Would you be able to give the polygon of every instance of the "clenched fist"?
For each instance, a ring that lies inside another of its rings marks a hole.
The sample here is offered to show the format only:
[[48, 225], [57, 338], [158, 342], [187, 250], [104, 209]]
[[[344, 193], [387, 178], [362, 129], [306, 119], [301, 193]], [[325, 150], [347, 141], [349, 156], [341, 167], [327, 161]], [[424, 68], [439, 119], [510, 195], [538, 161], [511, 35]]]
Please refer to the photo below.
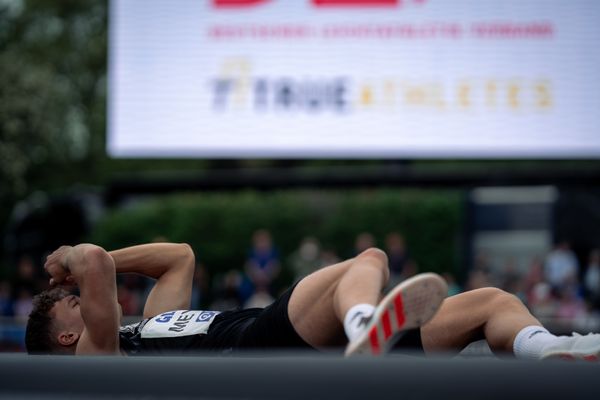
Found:
[[50, 276], [50, 286], [61, 285], [71, 285], [75, 283], [68, 267], [67, 258], [72, 249], [72, 246], [61, 246], [47, 257], [44, 268]]

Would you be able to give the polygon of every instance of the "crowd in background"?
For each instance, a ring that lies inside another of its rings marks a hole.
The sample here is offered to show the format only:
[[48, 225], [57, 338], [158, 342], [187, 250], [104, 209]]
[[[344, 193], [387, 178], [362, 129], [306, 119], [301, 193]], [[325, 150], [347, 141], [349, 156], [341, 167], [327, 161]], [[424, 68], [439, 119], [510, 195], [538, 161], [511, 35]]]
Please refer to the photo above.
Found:
[[[397, 231], [389, 233], [382, 244], [377, 243], [373, 235], [367, 232], [360, 233], [355, 239], [354, 248], [342, 254], [322, 246], [316, 237], [305, 237], [291, 255], [281, 254], [269, 230], [260, 229], [255, 232], [249, 242], [249, 247], [244, 265], [210, 276], [208, 267], [203, 265], [201, 254], [197, 255], [197, 265], [195, 269], [191, 308], [197, 309], [224, 310], [237, 308], [264, 307], [292, 283], [318, 269], [351, 257], [370, 247], [378, 246], [384, 249], [388, 255], [391, 274], [390, 287], [421, 271], [416, 261], [412, 258], [403, 235]], [[600, 321], [600, 250], [593, 249], [582, 266], [566, 242], [560, 242], [544, 257], [534, 258], [524, 272], [510, 261], [502, 268], [493, 268], [484, 255], [478, 255], [463, 284], [459, 285], [453, 273], [443, 273], [449, 285], [449, 295], [486, 286], [496, 286], [516, 295], [530, 308], [534, 315], [543, 320], [551, 319], [570, 322], [568, 327], [598, 329], [597, 325], [589, 327], [589, 321]], [[33, 296], [47, 287], [47, 279], [29, 256], [22, 256], [18, 263], [13, 279], [0, 281], [0, 315], [25, 321], [31, 309]], [[142, 314], [144, 300], [152, 286], [152, 280], [138, 275], [126, 274], [118, 276], [117, 287], [118, 298], [125, 316], [138, 316]]]
[[494, 271], [485, 256], [480, 255], [470, 272], [464, 289], [468, 290], [486, 286], [495, 286], [514, 294], [520, 298], [537, 318], [544, 321], [553, 321], [556, 327], [560, 329], [562, 325], [565, 329], [598, 330], [600, 315], [600, 249], [591, 249], [582, 266], [572, 250], [568, 241], [561, 241], [543, 257], [534, 257], [524, 271], [520, 271], [510, 259], [503, 267]]

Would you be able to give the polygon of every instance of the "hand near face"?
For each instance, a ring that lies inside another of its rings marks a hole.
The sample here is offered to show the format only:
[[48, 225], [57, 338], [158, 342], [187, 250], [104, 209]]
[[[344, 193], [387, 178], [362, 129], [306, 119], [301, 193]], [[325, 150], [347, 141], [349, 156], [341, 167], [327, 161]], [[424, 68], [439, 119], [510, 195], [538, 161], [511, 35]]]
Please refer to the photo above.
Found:
[[71, 246], [61, 246], [47, 257], [44, 268], [50, 276], [50, 286], [63, 285], [71, 285], [75, 284], [74, 280], [68, 267], [67, 258], [72, 248]]

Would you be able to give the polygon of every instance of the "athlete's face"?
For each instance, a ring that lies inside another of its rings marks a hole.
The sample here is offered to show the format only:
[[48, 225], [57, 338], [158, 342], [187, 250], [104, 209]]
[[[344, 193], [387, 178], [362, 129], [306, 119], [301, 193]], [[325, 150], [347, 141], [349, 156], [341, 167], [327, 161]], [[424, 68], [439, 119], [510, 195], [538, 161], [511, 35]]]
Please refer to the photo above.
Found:
[[[73, 295], [69, 295], [58, 301], [54, 305], [52, 309], [55, 325], [58, 331], [63, 330], [73, 331], [79, 335], [83, 332], [84, 324], [80, 309], [80, 297]], [[117, 303], [119, 312], [119, 321], [122, 317], [122, 310], [121, 305]]]
[[57, 331], [68, 331], [73, 332], [80, 336], [83, 331], [84, 325], [80, 310], [80, 300], [78, 296], [73, 295], [69, 295], [58, 301], [54, 305], [51, 311], [54, 317], [55, 326]]

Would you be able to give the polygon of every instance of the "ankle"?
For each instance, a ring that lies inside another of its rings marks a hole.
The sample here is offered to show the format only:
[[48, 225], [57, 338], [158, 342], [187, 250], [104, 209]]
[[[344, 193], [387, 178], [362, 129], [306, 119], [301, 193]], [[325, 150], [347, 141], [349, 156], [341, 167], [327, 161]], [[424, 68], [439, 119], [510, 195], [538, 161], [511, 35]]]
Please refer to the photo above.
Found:
[[375, 306], [370, 304], [362, 303], [353, 306], [349, 309], [344, 318], [344, 330], [349, 341], [355, 340], [363, 332], [368, 320], [369, 321], [375, 310]]
[[513, 353], [517, 358], [535, 360], [540, 359], [544, 350], [547, 346], [555, 343], [558, 337], [550, 333], [548, 330], [541, 326], [532, 325], [521, 329], [516, 336], [513, 345]]

